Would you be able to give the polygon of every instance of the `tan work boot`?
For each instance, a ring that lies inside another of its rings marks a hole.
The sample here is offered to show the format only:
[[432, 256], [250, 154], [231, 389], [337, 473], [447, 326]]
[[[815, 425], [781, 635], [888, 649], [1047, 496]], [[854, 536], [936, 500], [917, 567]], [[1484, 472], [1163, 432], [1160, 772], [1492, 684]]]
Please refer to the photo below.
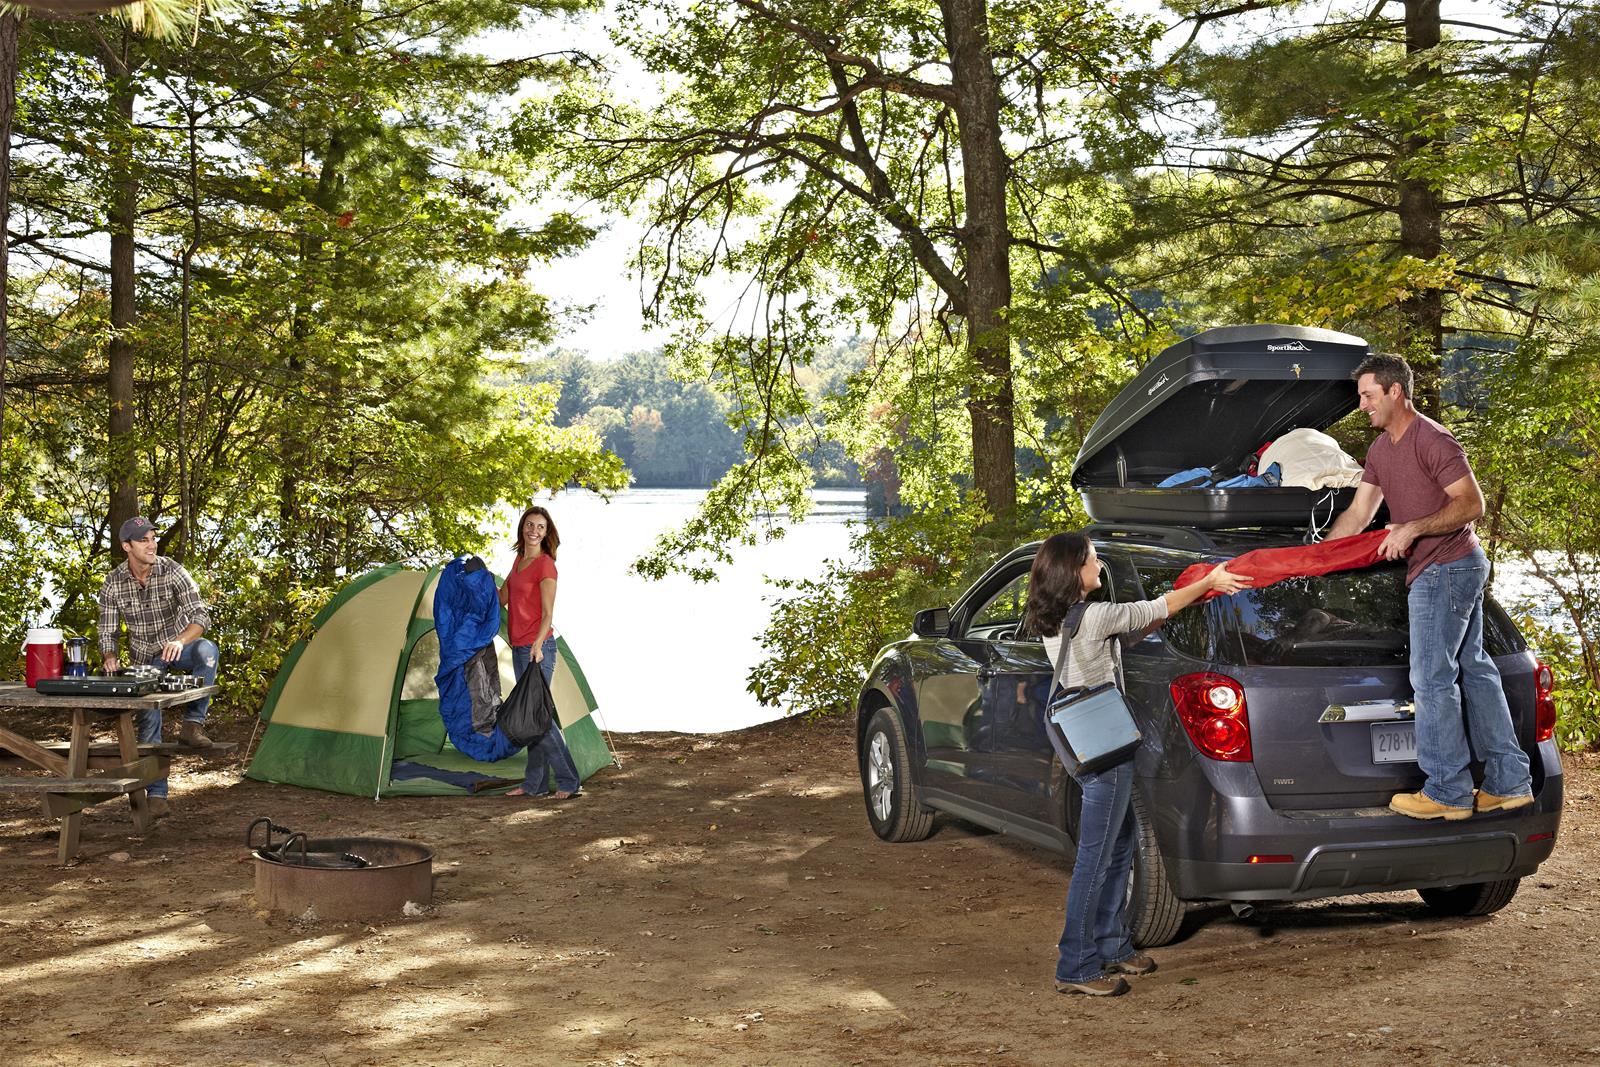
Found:
[[153, 819], [157, 820], [167, 817], [171, 812], [168, 800], [164, 797], [148, 797], [147, 802], [148, 810]]
[[1420, 791], [1415, 793], [1398, 794], [1393, 797], [1389, 805], [1390, 810], [1417, 819], [1441, 819], [1452, 821], [1467, 819], [1475, 813], [1473, 807], [1457, 807], [1440, 804]]
[[181, 724], [178, 736], [180, 743], [194, 747], [210, 747], [214, 742], [202, 731], [200, 723], [194, 721], [186, 720]]
[[1129, 992], [1130, 986], [1124, 978], [1107, 975], [1082, 982], [1070, 982], [1056, 981], [1055, 986], [1056, 991], [1069, 994], [1080, 994], [1092, 996], [1119, 996]]
[[1531, 794], [1504, 797], [1488, 793], [1481, 790], [1474, 790], [1474, 805], [1475, 811], [1481, 814], [1495, 811], [1508, 811], [1527, 806], [1533, 804], [1533, 798]]

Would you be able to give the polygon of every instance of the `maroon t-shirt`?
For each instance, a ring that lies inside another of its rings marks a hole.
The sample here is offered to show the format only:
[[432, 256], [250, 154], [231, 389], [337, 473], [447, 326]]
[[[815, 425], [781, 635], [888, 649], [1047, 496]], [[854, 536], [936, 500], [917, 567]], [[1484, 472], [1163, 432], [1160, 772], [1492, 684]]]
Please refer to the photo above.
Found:
[[[1419, 414], [1397, 443], [1384, 431], [1369, 448], [1362, 481], [1380, 488], [1393, 524], [1409, 522], [1437, 513], [1451, 500], [1444, 488], [1472, 473], [1463, 448], [1448, 430], [1434, 420]], [[1416, 538], [1409, 556], [1406, 581], [1409, 586], [1429, 564], [1453, 562], [1469, 555], [1479, 544], [1470, 522], [1456, 531]]]

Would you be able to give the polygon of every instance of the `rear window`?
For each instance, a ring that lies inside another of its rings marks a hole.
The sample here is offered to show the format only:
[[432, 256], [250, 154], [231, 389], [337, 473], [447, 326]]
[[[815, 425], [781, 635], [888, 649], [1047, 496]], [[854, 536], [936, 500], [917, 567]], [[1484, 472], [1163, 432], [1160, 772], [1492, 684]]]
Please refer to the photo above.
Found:
[[[1404, 564], [1398, 563], [1313, 578], [1290, 579], [1259, 589], [1252, 589], [1180, 613], [1163, 626], [1163, 636], [1176, 650], [1194, 658], [1254, 666], [1391, 666], [1408, 664], [1408, 614]], [[1521, 645], [1499, 608], [1490, 602], [1485, 613], [1485, 648], [1492, 657], [1518, 651]], [[1183, 568], [1152, 566], [1138, 568], [1147, 592], [1154, 597], [1171, 589]]]

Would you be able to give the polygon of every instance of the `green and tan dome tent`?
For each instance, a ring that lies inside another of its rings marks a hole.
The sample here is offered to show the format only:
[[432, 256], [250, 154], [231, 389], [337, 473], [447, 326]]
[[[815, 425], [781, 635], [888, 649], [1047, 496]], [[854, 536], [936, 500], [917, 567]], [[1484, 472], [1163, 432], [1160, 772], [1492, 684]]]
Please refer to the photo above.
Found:
[[[433, 598], [441, 566], [423, 571], [392, 563], [352, 581], [313, 619], [311, 636], [291, 648], [267, 696], [260, 717], [265, 730], [246, 774], [253, 779], [363, 796], [436, 795], [502, 792], [520, 782], [525, 770], [524, 751], [495, 763], [480, 763], [457, 751], [449, 742], [438, 707], [434, 676], [440, 659], [433, 617]], [[597, 703], [570, 647], [562, 637], [552, 688], [559, 721], [581, 778], [615, 761], [593, 716]], [[503, 625], [498, 648], [503, 692], [510, 693], [513, 681], [510, 651]]]

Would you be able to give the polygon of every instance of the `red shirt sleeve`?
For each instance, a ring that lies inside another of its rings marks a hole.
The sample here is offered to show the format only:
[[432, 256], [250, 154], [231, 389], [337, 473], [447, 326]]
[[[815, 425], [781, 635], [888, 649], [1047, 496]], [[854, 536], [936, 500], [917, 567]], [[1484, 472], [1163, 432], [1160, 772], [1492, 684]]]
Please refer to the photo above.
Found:
[[1422, 459], [1425, 469], [1442, 490], [1472, 473], [1464, 449], [1458, 441], [1448, 432], [1441, 431], [1430, 435], [1426, 442], [1427, 447]]

